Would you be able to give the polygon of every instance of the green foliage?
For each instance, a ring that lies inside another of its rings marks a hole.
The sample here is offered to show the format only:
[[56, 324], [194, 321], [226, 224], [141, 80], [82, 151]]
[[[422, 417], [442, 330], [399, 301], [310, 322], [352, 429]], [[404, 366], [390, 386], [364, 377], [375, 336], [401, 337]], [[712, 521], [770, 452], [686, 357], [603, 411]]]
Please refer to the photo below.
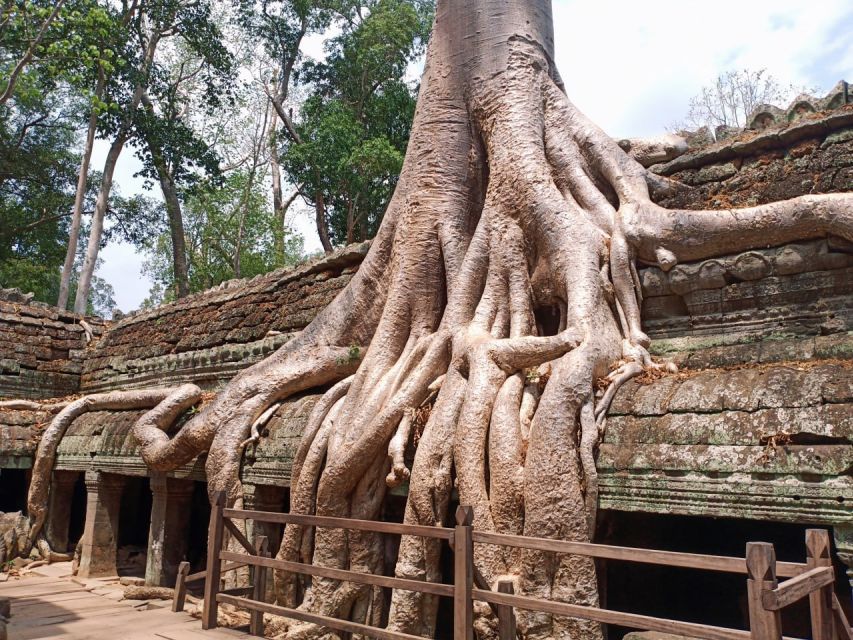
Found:
[[[283, 263], [277, 263], [273, 249], [273, 228], [276, 223], [263, 183], [250, 170], [237, 170], [228, 174], [221, 186], [208, 183], [194, 190], [186, 199], [184, 205], [184, 219], [188, 256], [190, 292], [198, 292], [238, 276], [237, 266], [239, 262], [239, 277], [251, 277], [279, 267], [295, 264], [303, 255], [301, 235], [287, 234], [285, 240], [285, 259]], [[150, 306], [174, 299], [171, 245], [168, 234], [163, 233], [150, 242], [144, 272], [155, 282], [145, 306]]]
[[247, 35], [260, 41], [267, 55], [273, 60], [283, 65], [287, 65], [289, 61], [296, 62], [299, 55], [298, 51], [302, 38], [309, 34], [322, 32], [329, 27], [333, 19], [335, 2], [320, 0], [235, 0], [238, 10], [238, 18], [240, 25]]
[[[97, 115], [98, 139], [126, 139], [141, 160], [148, 189], [167, 175], [183, 208], [191, 291], [198, 291], [234, 277], [249, 277], [301, 259], [301, 237], [286, 233], [284, 256], [274, 252], [275, 229], [281, 225], [268, 201], [267, 138], [283, 143], [281, 163], [288, 182], [309, 196], [323, 194], [332, 241], [338, 244], [374, 236], [401, 169], [415, 105], [416, 87], [405, 79], [406, 68], [422, 54], [432, 17], [432, 3], [421, 0], [232, 0], [244, 41], [232, 47], [223, 31], [234, 27], [214, 14], [225, 6], [210, 0], [147, 0], [141, 3], [116, 3], [103, 0], [67, 0], [17, 80], [10, 100], [0, 107], [0, 284], [34, 292], [39, 300], [54, 303], [67, 243], [83, 137], [90, 114]], [[111, 196], [101, 245], [118, 238], [149, 252], [147, 269], [156, 282], [152, 300], [169, 299], [173, 286], [171, 249], [164, 208], [141, 195], [123, 199], [116, 188]], [[35, 33], [56, 5], [45, 0], [9, 0], [0, 7], [0, 93], [12, 69], [23, 59]], [[304, 144], [292, 144], [282, 132], [269, 134], [266, 94], [239, 81], [261, 50], [267, 56], [258, 67], [262, 81], [284, 97], [293, 83], [299, 83], [307, 99], [297, 110], [297, 127]], [[306, 36], [330, 29], [337, 35], [327, 41], [325, 61], [304, 60], [299, 47]], [[85, 245], [100, 175], [92, 170], [89, 175], [79, 253]], [[107, 284], [95, 279], [89, 309], [106, 314], [114, 304]], [[151, 64], [144, 63], [145, 49], [157, 33], [162, 40]], [[137, 105], [138, 89], [144, 89], [144, 99]], [[223, 175], [220, 165], [232, 166]]]
[[[49, 26], [26, 68], [28, 73], [36, 74], [56, 84], [67, 83], [80, 88], [88, 88], [98, 66], [110, 73], [123, 64], [118, 56], [123, 40], [116, 18], [116, 11], [96, 0], [66, 0], [55, 19]], [[42, 23], [52, 12], [56, 3], [51, 0], [19, 0], [5, 3], [2, 12], [3, 27], [0, 31], [0, 78], [8, 78], [11, 70], [24, 55]], [[23, 89], [19, 84], [15, 89], [15, 96]], [[5, 83], [1, 83], [0, 90], [5, 89]]]
[[[25, 292], [33, 293], [36, 300], [53, 304], [57, 297], [59, 288], [60, 274], [58, 268], [53, 265], [47, 265], [30, 260], [18, 258], [13, 258], [0, 261], [0, 287], [7, 288], [15, 287]], [[108, 282], [97, 276], [93, 276], [86, 314], [110, 317], [116, 306], [114, 289]], [[77, 276], [79, 265], [71, 284], [71, 296], [76, 293]]]
[[[0, 285], [34, 293], [37, 300], [54, 303], [58, 293], [60, 269], [66, 252], [70, 215], [73, 207], [80, 157], [73, 149], [77, 146], [79, 125], [89, 104], [67, 85], [59, 84], [37, 64], [21, 76], [12, 99], [0, 111]], [[162, 214], [151, 201], [140, 196], [123, 199], [117, 190], [111, 196], [108, 213], [109, 229], [103, 242], [112, 237], [135, 242], [160, 225]], [[107, 314], [114, 305], [106, 284], [96, 279], [90, 299], [90, 310]], [[93, 210], [99, 176], [95, 172], [90, 178], [84, 206], [85, 211]]]
[[50, 82], [37, 74], [28, 74], [19, 81], [19, 89], [13, 101], [0, 110], [0, 261], [13, 258], [29, 260], [38, 265], [55, 264], [63, 259], [66, 222], [61, 215], [73, 201], [79, 157], [71, 149], [75, 143], [74, 118], [74, 105], [71, 97], [49, 89]]
[[288, 143], [282, 158], [282, 165], [292, 182], [302, 185], [306, 194], [322, 193], [326, 204], [330, 235], [336, 244], [366, 239], [375, 234], [394, 189], [402, 165], [416, 102], [416, 90], [405, 82], [404, 75], [409, 64], [421, 54], [431, 25], [432, 4], [410, 0], [375, 0], [367, 3], [345, 4], [339, 7], [341, 34], [327, 42], [327, 59], [323, 62], [306, 62], [300, 76], [300, 81], [309, 85], [311, 93], [301, 108], [297, 125], [303, 144]]
[[[219, 173], [220, 158], [214, 147], [201, 137], [192, 125], [190, 115], [209, 115], [235, 101], [235, 59], [225, 46], [223, 36], [211, 13], [211, 4], [202, 2], [176, 5], [173, 21], [178, 39], [171, 47], [169, 54], [158, 58], [151, 72], [146, 91], [150, 105], [135, 114], [133, 130], [137, 156], [143, 163], [142, 175], [150, 181], [160, 178], [153, 153], [160, 153], [166, 171], [177, 188], [190, 188], [204, 177], [216, 179]], [[163, 13], [173, 2], [160, 0], [155, 6]]]

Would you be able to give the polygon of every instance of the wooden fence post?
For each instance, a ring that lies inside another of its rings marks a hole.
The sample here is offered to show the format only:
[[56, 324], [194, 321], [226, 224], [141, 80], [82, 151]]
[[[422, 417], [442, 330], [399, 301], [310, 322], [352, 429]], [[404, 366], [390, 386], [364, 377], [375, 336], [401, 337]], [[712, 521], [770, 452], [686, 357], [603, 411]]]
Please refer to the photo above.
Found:
[[211, 509], [208, 533], [207, 565], [206, 570], [207, 574], [205, 584], [202, 620], [202, 627], [205, 630], [217, 628], [218, 606], [216, 597], [220, 588], [221, 574], [221, 563], [219, 555], [222, 547], [224, 526], [222, 512], [225, 505], [225, 493], [221, 491], [216, 493]]
[[474, 516], [473, 508], [469, 506], [459, 506], [456, 511], [456, 524], [454, 535], [454, 640], [473, 640], [473, 602], [472, 598], [473, 578], [473, 550], [472, 527]]
[[[498, 627], [500, 640], [516, 640], [516, 620], [513, 607], [509, 605], [498, 605]], [[512, 580], [500, 580], [497, 585], [499, 593], [514, 594], [514, 588]]]
[[760, 542], [749, 542], [746, 547], [746, 560], [748, 575], [747, 583], [750, 627], [752, 640], [782, 640], [780, 611], [769, 611], [764, 608], [762, 601], [762, 592], [773, 589], [777, 586], [775, 549], [772, 544]]
[[[253, 592], [252, 599], [256, 601], [264, 602], [266, 593], [267, 571], [265, 567], [257, 566], [253, 566]], [[251, 614], [250, 625], [250, 635], [263, 637], [264, 633], [263, 611], [252, 610]], [[268, 544], [267, 536], [259, 535], [255, 539], [255, 547], [260, 557], [269, 557]]]
[[183, 561], [179, 564], [174, 593], [172, 607], [172, 612], [180, 612], [184, 610], [186, 594], [186, 578], [189, 573], [190, 565], [188, 561]]
[[[828, 585], [818, 590], [809, 594], [811, 616], [812, 636], [813, 640], [834, 640], [835, 634], [832, 606], [833, 585]], [[809, 569], [820, 567], [831, 567], [830, 546], [828, 531], [822, 529], [807, 529], [806, 534], [807, 562]]]

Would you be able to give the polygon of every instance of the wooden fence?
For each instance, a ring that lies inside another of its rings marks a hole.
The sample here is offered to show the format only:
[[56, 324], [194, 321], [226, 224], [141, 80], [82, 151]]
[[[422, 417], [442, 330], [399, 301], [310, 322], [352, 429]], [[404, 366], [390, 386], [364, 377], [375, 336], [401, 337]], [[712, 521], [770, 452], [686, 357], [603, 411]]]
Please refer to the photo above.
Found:
[[[456, 510], [456, 527], [448, 528], [224, 508], [224, 494], [219, 494], [212, 507], [208, 535], [207, 571], [188, 575], [188, 564], [180, 567], [173, 610], [182, 609], [187, 582], [205, 578], [203, 629], [216, 628], [219, 604], [227, 604], [251, 610], [250, 634], [262, 636], [264, 612], [382, 640], [422, 640], [417, 636], [267, 603], [265, 602], [266, 572], [262, 568], [279, 569], [295, 573], [376, 586], [420, 592], [453, 599], [454, 640], [473, 640], [473, 601], [487, 602], [498, 617], [500, 640], [516, 640], [515, 609], [521, 609], [709, 640], [782, 640], [780, 611], [798, 600], [809, 598], [813, 640], [853, 640], [853, 632], [833, 591], [834, 577], [827, 531], [813, 528], [806, 532], [807, 563], [776, 562], [773, 545], [760, 542], [747, 543], [745, 558], [703, 555], [499, 534], [473, 530], [473, 509], [462, 506]], [[742, 574], [746, 577], [750, 631], [741, 630], [647, 616], [513, 594], [511, 582], [501, 582], [493, 591], [476, 570], [473, 563], [474, 544], [488, 544], [605, 559]], [[253, 546], [233, 520], [289, 524], [422, 537], [448, 541], [454, 555], [454, 584], [436, 583], [362, 573], [270, 558], [265, 537], [259, 535]], [[247, 566], [254, 567], [251, 587], [221, 590], [221, 573]], [[226, 528], [247, 553], [238, 553], [221, 549]], [[778, 577], [789, 578], [780, 584]]]

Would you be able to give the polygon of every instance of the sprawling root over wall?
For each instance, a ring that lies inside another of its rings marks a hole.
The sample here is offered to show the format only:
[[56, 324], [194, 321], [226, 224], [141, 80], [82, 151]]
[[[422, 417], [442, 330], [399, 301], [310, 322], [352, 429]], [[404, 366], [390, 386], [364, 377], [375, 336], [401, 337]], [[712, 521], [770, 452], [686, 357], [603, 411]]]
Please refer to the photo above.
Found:
[[[405, 522], [432, 525], [448, 524], [448, 504], [454, 482], [462, 504], [473, 505], [479, 530], [587, 541], [594, 526], [597, 484], [593, 454], [610, 400], [620, 384], [646, 368], [664, 366], [651, 361], [640, 322], [641, 293], [635, 265], [638, 261], [668, 269], [678, 262], [833, 233], [853, 240], [853, 196], [812, 196], [748, 209], [719, 211], [667, 211], [651, 203], [648, 184], [660, 185], [569, 102], [553, 64], [550, 3], [545, 0], [508, 2], [439, 0], [414, 126], [400, 182], [370, 252], [348, 287], [301, 335], [270, 358], [242, 372], [211, 403], [170, 438], [165, 431], [180, 413], [200, 399], [192, 384], [169, 391], [119, 393], [125, 406], [157, 405], [134, 427], [146, 463], [159, 470], [175, 469], [206, 449], [210, 491], [225, 490], [232, 505], [241, 503], [240, 458], [252, 425], [275, 403], [296, 392], [318, 387], [326, 390], [310, 418], [292, 470], [292, 511], [368, 519], [379, 516], [387, 486], [410, 480]], [[384, 603], [381, 590], [319, 578], [307, 584], [283, 572], [276, 583], [279, 602], [431, 637], [435, 635], [436, 598], [398, 590]], [[589, 559], [477, 546], [476, 567], [489, 583], [509, 576], [519, 592], [568, 602], [597, 603], [595, 568]], [[368, 533], [289, 526], [277, 557], [360, 571], [382, 572], [384, 552], [380, 540]], [[438, 581], [440, 548], [434, 541], [403, 537], [396, 566], [397, 576]], [[519, 621], [524, 638], [598, 638], [602, 633], [597, 624], [540, 614], [524, 614]], [[40, 447], [29, 511], [40, 524], [52, 455], [72, 406], [62, 411]], [[414, 412], [432, 402], [411, 470], [406, 468], [401, 453], [411, 435]], [[314, 625], [295, 624], [284, 631], [289, 639], [323, 635]], [[559, 312], [557, 328], [536, 323], [540, 308]], [[487, 609], [476, 620], [479, 635], [491, 634]]]

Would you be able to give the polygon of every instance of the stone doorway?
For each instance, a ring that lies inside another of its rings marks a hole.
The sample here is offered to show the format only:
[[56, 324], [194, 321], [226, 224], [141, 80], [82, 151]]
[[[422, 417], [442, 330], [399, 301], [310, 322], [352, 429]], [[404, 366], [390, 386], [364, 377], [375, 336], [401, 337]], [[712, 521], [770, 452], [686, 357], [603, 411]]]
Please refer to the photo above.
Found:
[[127, 477], [121, 497], [116, 554], [116, 566], [118, 575], [127, 576], [144, 577], [148, 550], [148, 542], [152, 511], [151, 483], [147, 477]]
[[18, 511], [26, 514], [26, 502], [29, 483], [29, 470], [23, 469], [4, 468], [0, 470], [0, 512], [8, 513]]
[[84, 473], [78, 471], [56, 470], [52, 472], [49, 496], [49, 505], [47, 519], [45, 526], [45, 535], [52, 549], [59, 553], [66, 553], [74, 550], [83, 533], [85, 520], [87, 499]]
[[[747, 630], [746, 577], [741, 575], [616, 561], [603, 561], [599, 568], [603, 605], [610, 609]], [[744, 557], [746, 542], [759, 541], [773, 543], [778, 560], [803, 562], [805, 558], [805, 532], [809, 525], [716, 518], [609, 511], [601, 511], [596, 542], [608, 544], [703, 554]], [[807, 599], [785, 609], [782, 616], [783, 632], [786, 636], [805, 638], [811, 637]], [[836, 589], [842, 602], [850, 603], [850, 590], [845, 577], [845, 568], [832, 551], [836, 574]], [[610, 625], [608, 640], [620, 640], [628, 630]]]

